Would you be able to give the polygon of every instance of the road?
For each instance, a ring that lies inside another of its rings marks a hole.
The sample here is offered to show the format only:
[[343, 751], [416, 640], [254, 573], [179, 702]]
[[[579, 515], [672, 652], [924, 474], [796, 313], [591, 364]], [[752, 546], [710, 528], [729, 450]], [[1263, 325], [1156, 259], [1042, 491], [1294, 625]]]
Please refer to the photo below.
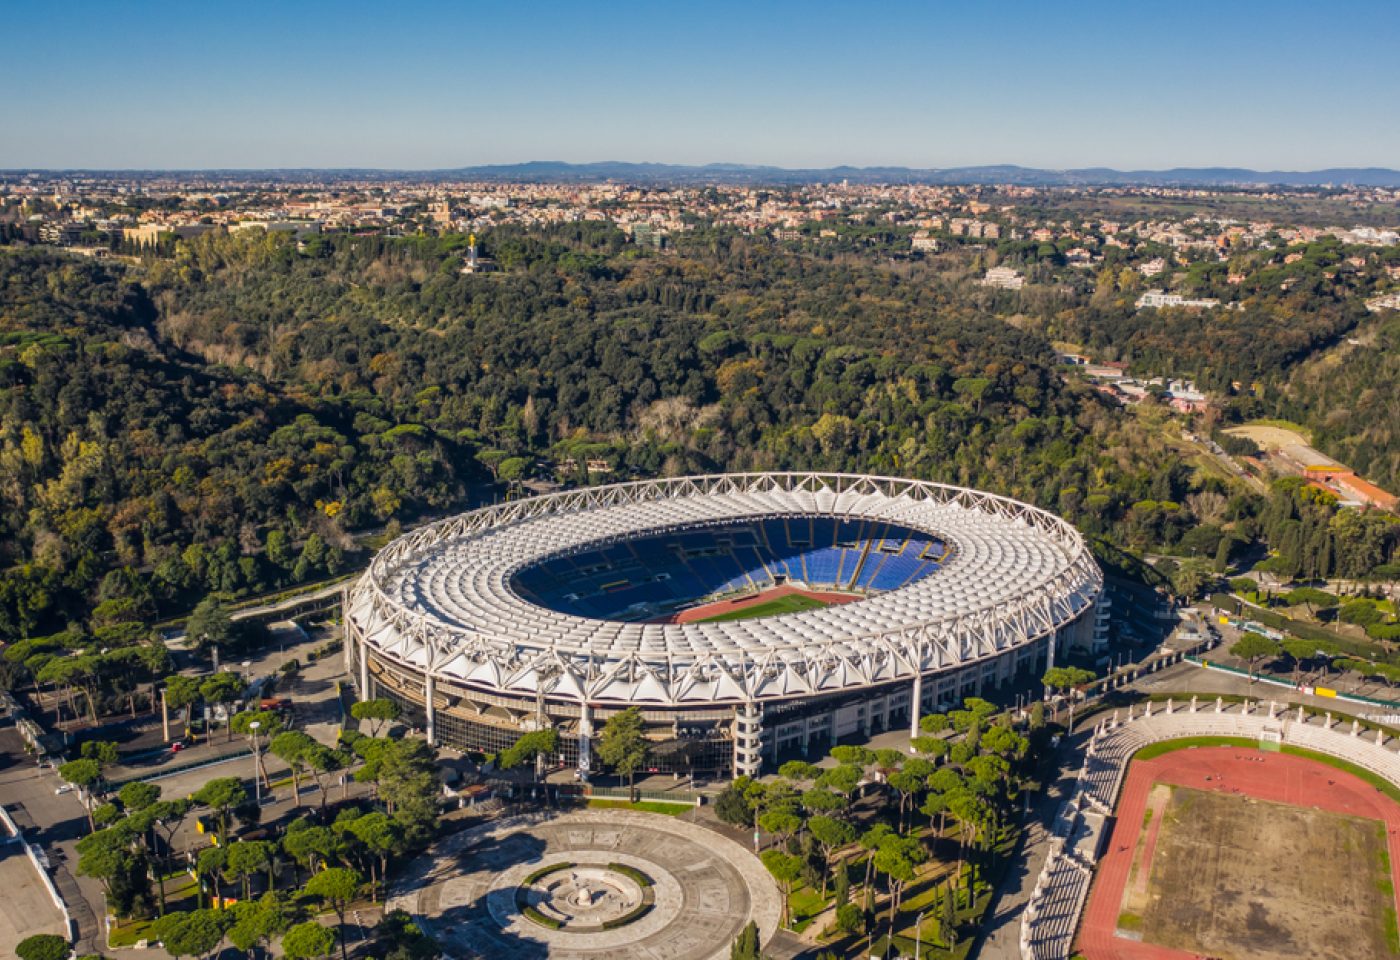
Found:
[[980, 960], [1021, 960], [1020, 945], [1021, 914], [1030, 897], [1048, 855], [1051, 824], [1072, 787], [1082, 761], [1080, 751], [1088, 736], [1081, 734], [1069, 744], [1062, 745], [1056, 757], [1054, 778], [1047, 782], [1047, 789], [1035, 796], [1017, 856], [1013, 859], [997, 890], [979, 939], [970, 955]]

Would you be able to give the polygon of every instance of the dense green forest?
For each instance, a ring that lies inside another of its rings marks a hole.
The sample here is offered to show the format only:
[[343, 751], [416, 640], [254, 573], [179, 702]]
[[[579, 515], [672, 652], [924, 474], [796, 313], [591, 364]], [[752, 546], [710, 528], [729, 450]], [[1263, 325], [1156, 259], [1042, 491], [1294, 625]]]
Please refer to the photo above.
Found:
[[[994, 295], [969, 284], [967, 271], [847, 256], [819, 258], [735, 233], [699, 232], [672, 255], [642, 251], [609, 225], [585, 224], [532, 233], [498, 230], [488, 244], [499, 273], [461, 275], [462, 237], [320, 237], [299, 245], [287, 235], [206, 235], [164, 258], [131, 265], [76, 260], [31, 250], [0, 251], [0, 638], [94, 628], [101, 619], [183, 611], [209, 591], [233, 597], [336, 573], [355, 561], [349, 532], [463, 507], [474, 485], [553, 471], [561, 460], [607, 460], [611, 478], [719, 470], [813, 468], [895, 473], [987, 488], [1048, 506], [1119, 548], [1185, 550], [1214, 558], [1256, 533], [1261, 504], [1214, 479], [1197, 476], [1137, 422], [1076, 381], [1063, 378], [1043, 332], [996, 318]], [[1051, 295], [1024, 306], [1091, 328], [1114, 307], [1076, 313]], [[1353, 322], [1340, 306], [1299, 336], [1312, 343]], [[1381, 561], [1395, 548], [1382, 534]], [[1259, 340], [1248, 328], [1229, 335]]]

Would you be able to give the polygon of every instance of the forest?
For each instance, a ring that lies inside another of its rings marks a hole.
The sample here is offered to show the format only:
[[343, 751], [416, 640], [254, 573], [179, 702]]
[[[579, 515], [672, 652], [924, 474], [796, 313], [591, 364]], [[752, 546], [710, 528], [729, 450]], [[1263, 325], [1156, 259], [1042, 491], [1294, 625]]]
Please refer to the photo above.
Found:
[[[1222, 560], [1261, 531], [1262, 500], [1192, 470], [1135, 420], [1060, 371], [1045, 328], [997, 319], [994, 298], [959, 272], [845, 255], [821, 258], [733, 232], [699, 230], [673, 253], [640, 249], [610, 225], [592, 223], [536, 231], [496, 230], [485, 244], [498, 272], [461, 275], [462, 237], [315, 237], [301, 244], [282, 234], [207, 235], [137, 263], [84, 261], [37, 250], [0, 250], [0, 637], [132, 633], [138, 621], [186, 612], [210, 592], [228, 600], [340, 573], [360, 561], [352, 534], [463, 508], [503, 481], [564, 473], [565, 482], [743, 469], [830, 469], [905, 475], [985, 488], [1054, 509], [1112, 548], [1189, 553]], [[1356, 322], [1341, 306], [1266, 346], [1278, 356], [1255, 361], [1241, 343], [1261, 343], [1253, 312], [1239, 314], [1240, 329], [1204, 337], [1176, 327], [1153, 335], [1219, 354], [1219, 376], [1244, 376]], [[1109, 299], [1076, 312], [1050, 295], [1023, 303], [1093, 343], [1098, 323], [1147, 352]], [[1329, 546], [1333, 566], [1375, 567], [1394, 555], [1394, 530], [1368, 532], [1364, 560]], [[608, 472], [589, 475], [585, 462], [606, 462]]]

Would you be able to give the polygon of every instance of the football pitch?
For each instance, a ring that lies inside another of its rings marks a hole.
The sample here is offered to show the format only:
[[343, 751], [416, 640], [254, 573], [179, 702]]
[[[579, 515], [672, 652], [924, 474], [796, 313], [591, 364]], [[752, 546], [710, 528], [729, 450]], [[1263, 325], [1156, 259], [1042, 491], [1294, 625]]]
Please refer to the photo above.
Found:
[[1394, 956], [1387, 941], [1387, 925], [1395, 923], [1385, 828], [1380, 821], [1228, 794], [1157, 783], [1152, 789], [1118, 922], [1120, 935], [1195, 955], [1246, 960], [1346, 960]]
[[800, 594], [794, 593], [777, 597], [763, 602], [724, 611], [713, 616], [703, 618], [694, 622], [709, 622], [732, 621], [800, 612], [827, 607], [827, 602]]

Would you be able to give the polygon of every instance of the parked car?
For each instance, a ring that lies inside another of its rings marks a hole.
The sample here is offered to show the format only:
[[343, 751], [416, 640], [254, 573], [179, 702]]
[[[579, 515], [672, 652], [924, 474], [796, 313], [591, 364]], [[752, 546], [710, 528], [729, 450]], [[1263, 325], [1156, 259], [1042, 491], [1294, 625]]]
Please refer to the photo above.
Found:
[[55, 795], [62, 795], [73, 791], [74, 788], [72, 784], [64, 783], [55, 788]]

